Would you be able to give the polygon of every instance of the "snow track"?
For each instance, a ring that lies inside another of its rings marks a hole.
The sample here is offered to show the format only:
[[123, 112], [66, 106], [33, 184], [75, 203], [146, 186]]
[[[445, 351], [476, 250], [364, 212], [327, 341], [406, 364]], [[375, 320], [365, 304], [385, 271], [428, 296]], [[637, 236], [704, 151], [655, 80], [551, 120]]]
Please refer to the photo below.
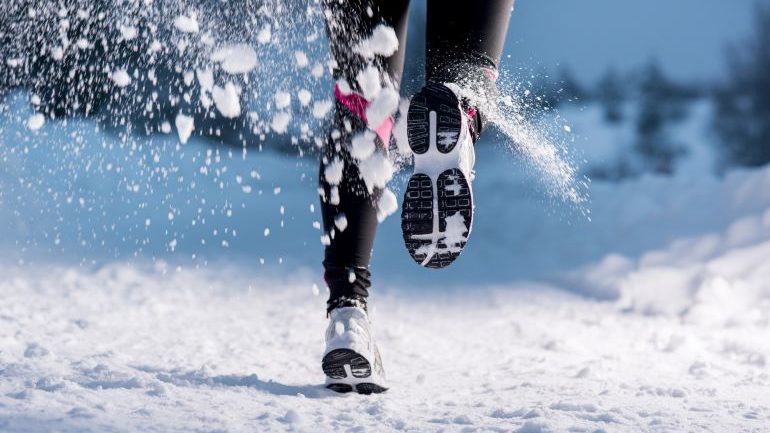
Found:
[[6, 268], [0, 281], [0, 430], [5, 432], [82, 431], [150, 432], [385, 431], [441, 432], [656, 431], [762, 432], [770, 421], [767, 393], [770, 315], [766, 300], [735, 314], [741, 321], [689, 321], [677, 316], [638, 314], [622, 310], [618, 303], [589, 300], [543, 286], [522, 284], [474, 291], [472, 296], [449, 292], [432, 303], [419, 294], [384, 289], [374, 300], [373, 320], [392, 388], [380, 396], [339, 395], [324, 389], [320, 361], [325, 323], [323, 296], [313, 297], [309, 276], [287, 281], [257, 279], [239, 268], [178, 272], [166, 267], [142, 268], [115, 264], [92, 270], [53, 266], [35, 273], [28, 268]]

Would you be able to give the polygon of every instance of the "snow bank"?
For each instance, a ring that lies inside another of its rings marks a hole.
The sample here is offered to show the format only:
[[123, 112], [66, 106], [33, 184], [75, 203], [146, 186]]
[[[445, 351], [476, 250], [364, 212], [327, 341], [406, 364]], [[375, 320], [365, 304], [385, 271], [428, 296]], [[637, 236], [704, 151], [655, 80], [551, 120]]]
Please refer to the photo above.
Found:
[[[698, 203], [702, 200], [717, 201], [721, 212], [729, 215], [726, 225], [714, 230], [707, 229], [696, 235], [678, 237], [667, 245], [645, 251], [634, 258], [611, 253], [597, 263], [572, 272], [573, 281], [594, 296], [616, 298], [623, 308], [649, 314], [664, 314], [679, 315], [688, 320], [725, 323], [739, 320], [752, 305], [764, 299], [770, 299], [770, 192], [770, 166], [761, 170], [732, 172], [720, 185], [701, 185], [702, 191], [692, 190], [698, 186], [687, 183], [688, 192], [669, 186], [664, 202], [678, 200], [676, 204], [655, 207], [656, 217], [667, 222], [670, 227], [692, 225], [697, 222], [689, 217], [688, 212], [712, 212], [709, 208]], [[629, 196], [629, 207], [644, 212], [638, 204], [645, 202], [647, 198]], [[639, 183], [655, 183], [652, 179], [643, 180]]]

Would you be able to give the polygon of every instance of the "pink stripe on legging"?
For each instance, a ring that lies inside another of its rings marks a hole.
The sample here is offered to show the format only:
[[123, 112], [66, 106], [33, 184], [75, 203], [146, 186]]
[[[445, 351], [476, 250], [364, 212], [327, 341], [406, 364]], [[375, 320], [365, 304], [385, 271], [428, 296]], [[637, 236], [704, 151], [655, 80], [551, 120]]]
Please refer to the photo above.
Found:
[[[353, 114], [368, 123], [366, 114], [366, 110], [370, 103], [363, 95], [351, 91], [348, 95], [343, 94], [338, 84], [335, 84], [334, 93], [335, 98]], [[389, 143], [393, 127], [393, 120], [392, 116], [388, 116], [375, 130], [375, 131], [387, 148]]]

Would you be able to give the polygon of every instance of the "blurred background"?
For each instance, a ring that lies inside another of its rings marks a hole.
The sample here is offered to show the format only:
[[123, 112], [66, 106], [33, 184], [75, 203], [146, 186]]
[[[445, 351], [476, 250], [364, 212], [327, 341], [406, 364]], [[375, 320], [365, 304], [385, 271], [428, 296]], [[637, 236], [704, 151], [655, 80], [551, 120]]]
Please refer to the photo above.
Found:
[[[331, 85], [326, 44], [317, 2], [193, 1], [164, 2], [147, 9], [142, 2], [121, 2], [120, 8], [105, 0], [63, 4], [43, 1], [5, 2], [0, 8], [0, 213], [5, 226], [0, 235], [4, 261], [25, 264], [70, 261], [93, 267], [115, 260], [151, 261], [186, 268], [233, 261], [262, 272], [284, 273], [301, 267], [320, 274], [321, 248], [316, 192], [318, 139], [323, 135]], [[574, 270], [609, 261], [623, 268], [647, 254], [686, 239], [726, 231], [738, 218], [764, 211], [770, 201], [764, 168], [770, 157], [770, 1], [662, 0], [623, 2], [608, 0], [517, 0], [502, 64], [501, 88], [518, 100], [530, 121], [547, 131], [581, 175], [591, 180], [588, 203], [580, 207], [549, 197], [547, 183], [517, 154], [515, 142], [491, 132], [478, 144], [476, 225], [466, 253], [456, 265], [439, 274], [415, 267], [402, 245], [397, 214], [382, 224], [374, 254], [375, 285], [461, 286], [471, 282], [495, 284], [520, 279], [568, 281], [571, 289], [603, 297], [616, 292]], [[230, 118], [197, 103], [206, 91], [196, 84], [202, 68], [213, 68], [216, 84], [234, 83], [240, 91], [240, 114]], [[421, 86], [425, 2], [412, 2], [404, 96]], [[257, 68], [235, 76], [219, 69], [206, 53], [223, 44], [252, 45], [258, 54]], [[279, 108], [292, 118], [286, 133], [275, 128], [276, 91], [291, 93], [291, 106]], [[191, 141], [181, 144], [174, 118], [182, 111], [196, 118]], [[189, 33], [168, 17], [193, 17], [201, 30]], [[403, 171], [391, 183], [399, 197], [406, 179]], [[117, 85], [115, 71], [127, 71], [131, 84]], [[309, 90], [313, 103], [299, 103], [298, 91]]]

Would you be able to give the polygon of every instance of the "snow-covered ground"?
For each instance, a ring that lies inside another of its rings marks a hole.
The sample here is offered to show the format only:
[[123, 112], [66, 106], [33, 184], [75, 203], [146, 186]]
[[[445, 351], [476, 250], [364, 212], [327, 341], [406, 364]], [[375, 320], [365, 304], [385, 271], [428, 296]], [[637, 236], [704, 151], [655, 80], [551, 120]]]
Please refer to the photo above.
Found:
[[[436, 273], [413, 265], [401, 242], [397, 216], [382, 224], [374, 255], [373, 317], [392, 389], [379, 396], [337, 395], [323, 389], [320, 367], [325, 297], [318, 263], [322, 253], [315, 190], [316, 161], [267, 153], [213, 150], [195, 138], [180, 148], [174, 135], [134, 141], [99, 132], [88, 120], [47, 121], [32, 133], [25, 123], [31, 114], [12, 101], [13, 112], [0, 118], [0, 204], [2, 260], [0, 294], [0, 432], [74, 431], [179, 432], [295, 431], [664, 432], [678, 431], [763, 432], [770, 423], [770, 167], [732, 171], [718, 178], [707, 169], [712, 154], [702, 133], [709, 109], [700, 105], [683, 131], [692, 150], [675, 177], [643, 176], [618, 183], [594, 182], [591, 188], [590, 221], [571, 206], [546, 200], [537, 177], [492, 140], [479, 147], [475, 187], [477, 210], [473, 235], [463, 256], [449, 269]], [[623, 143], [624, 131], [603, 128], [597, 108], [565, 114], [581, 138], [574, 144], [590, 162], [612, 160], [613, 143]], [[403, 174], [392, 181], [393, 189], [403, 189]]]
[[724, 298], [705, 297], [700, 309], [681, 316], [647, 315], [537, 284], [516, 284], [433, 297], [395, 290], [376, 296], [373, 315], [391, 386], [387, 393], [375, 396], [339, 395], [323, 389], [319, 361], [324, 326], [323, 298], [315, 295], [305, 276], [273, 281], [239, 270], [164, 272], [162, 267], [134, 268], [117, 263], [96, 269], [57, 267], [37, 270], [5, 268], [0, 283], [3, 295], [0, 301], [0, 429], [5, 432], [63, 431], [252, 432], [406, 431], [417, 432], [678, 431], [765, 432], [770, 418], [767, 369], [769, 308], [768, 298], [715, 317], [708, 309], [720, 310]]

